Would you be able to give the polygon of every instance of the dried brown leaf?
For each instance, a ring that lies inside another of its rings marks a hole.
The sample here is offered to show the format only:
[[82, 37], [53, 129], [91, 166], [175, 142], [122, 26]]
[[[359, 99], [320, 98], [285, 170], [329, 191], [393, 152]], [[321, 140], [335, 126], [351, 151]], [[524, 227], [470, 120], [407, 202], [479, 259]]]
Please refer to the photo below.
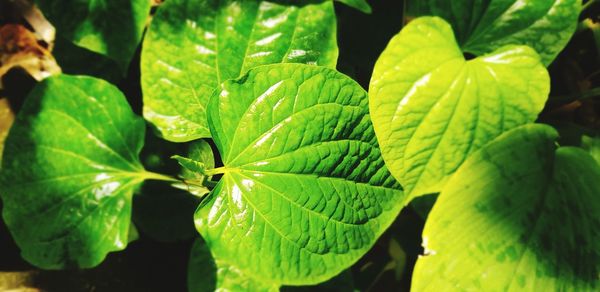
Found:
[[[34, 78], [39, 81], [52, 75], [60, 73], [61, 71], [54, 58], [47, 48], [39, 44], [35, 34], [20, 24], [8, 24], [0, 27], [0, 78], [11, 69], [17, 67], [21, 67]], [[3, 87], [0, 81], [0, 89]]]

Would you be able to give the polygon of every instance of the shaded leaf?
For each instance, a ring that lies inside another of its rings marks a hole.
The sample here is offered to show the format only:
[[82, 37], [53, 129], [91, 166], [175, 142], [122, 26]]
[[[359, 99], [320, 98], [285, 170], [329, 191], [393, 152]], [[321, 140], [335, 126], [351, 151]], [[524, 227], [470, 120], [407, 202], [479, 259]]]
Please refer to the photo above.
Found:
[[0, 175], [1, 195], [4, 207], [2, 212], [4, 219], [25, 259], [36, 266], [46, 269], [56, 269], [70, 267], [91, 267], [100, 263], [108, 252], [126, 248], [130, 223], [131, 197], [134, 190], [145, 178], [160, 178], [154, 174], [145, 171], [138, 160], [138, 155], [142, 146], [145, 130], [143, 120], [133, 114], [123, 95], [118, 89], [104, 81], [87, 77], [61, 75], [46, 80], [33, 89], [19, 113], [6, 141], [3, 165]]
[[123, 78], [123, 74], [122, 69], [118, 67], [117, 62], [103, 55], [78, 46], [74, 44], [60, 35], [58, 35], [55, 42], [53, 50], [53, 54], [61, 68], [63, 73], [73, 75], [85, 75], [100, 78], [115, 84]]
[[121, 71], [125, 72], [142, 37], [143, 32], [150, 9], [150, 0], [96, 0], [92, 1], [84, 0], [34, 0], [44, 14], [56, 28], [57, 33], [79, 46], [107, 56], [116, 61]]
[[600, 286], [598, 275], [600, 268], [600, 198], [600, 168], [587, 153], [579, 148], [569, 147], [556, 148], [557, 132], [549, 126], [535, 125], [525, 125], [502, 135], [469, 158], [447, 184], [430, 214], [423, 233], [424, 256], [418, 260], [413, 277], [413, 291], [429, 291], [451, 287], [459, 287], [465, 290], [501, 291], [596, 291]]
[[481, 55], [493, 52], [506, 45], [527, 45], [535, 49], [540, 55], [544, 64], [549, 65], [565, 46], [575, 31], [581, 9], [581, 0], [464, 0], [458, 1], [436, 0], [429, 1], [409, 0], [409, 10], [418, 16], [428, 15], [442, 17], [451, 24], [456, 33], [458, 42], [464, 51], [477, 55]]
[[585, 136], [585, 135], [581, 137], [582, 141], [582, 147], [587, 150], [592, 157], [600, 164], [600, 137]]

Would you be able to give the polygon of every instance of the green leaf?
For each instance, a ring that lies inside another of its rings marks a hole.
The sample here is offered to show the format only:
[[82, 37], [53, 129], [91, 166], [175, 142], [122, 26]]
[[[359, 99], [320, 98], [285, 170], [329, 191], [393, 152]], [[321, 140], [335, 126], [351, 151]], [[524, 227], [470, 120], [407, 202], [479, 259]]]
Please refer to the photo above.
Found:
[[175, 155], [170, 158], [177, 160], [180, 165], [184, 168], [184, 171], [189, 172], [196, 174], [204, 174], [206, 170], [206, 166], [201, 162], [188, 158], [177, 155]]
[[585, 135], [581, 137], [582, 145], [582, 147], [587, 150], [588, 150], [589, 154], [595, 159], [598, 164], [600, 164], [600, 136], [596, 137], [594, 137]]
[[211, 136], [207, 123], [206, 107], [214, 89], [225, 80], [238, 77], [249, 69], [259, 65], [278, 63], [304, 63], [335, 67], [338, 53], [336, 41], [336, 21], [332, 1], [302, 6], [286, 5], [265, 1], [207, 0], [169, 0], [160, 7], [145, 39], [142, 54], [142, 87], [144, 94], [144, 117], [154, 125], [165, 139], [178, 143]]
[[189, 158], [199, 162], [203, 163], [206, 168], [210, 169], [215, 167], [215, 161], [213, 151], [209, 143], [205, 140], [199, 140], [199, 141], [192, 143], [189, 148], [188, 153]]
[[365, 13], [370, 14], [372, 13], [372, 9], [371, 7], [366, 0], [335, 0], [341, 3], [343, 3], [360, 11]]
[[137, 159], [144, 140], [145, 128], [144, 121], [133, 113], [124, 96], [117, 88], [99, 79], [62, 75], [45, 80], [33, 89], [19, 113], [7, 139], [0, 180], [4, 219], [24, 258], [32, 264], [45, 269], [56, 269], [70, 267], [91, 267], [100, 263], [108, 252], [124, 249], [127, 243], [131, 209], [131, 197], [134, 190], [145, 178], [155, 178], [159, 176], [145, 171]]
[[225, 165], [208, 173], [224, 173], [222, 179], [196, 213], [196, 226], [215, 256], [233, 264], [245, 273], [263, 281], [276, 284], [303, 285], [319, 283], [334, 276], [352, 264], [368, 251], [378, 237], [391, 223], [404, 205], [404, 194], [386, 168], [380, 154], [368, 113], [366, 92], [354, 81], [332, 69], [300, 64], [280, 64], [257, 67], [239, 79], [224, 82], [212, 98], [208, 108], [211, 131]]
[[126, 71], [131, 60], [142, 37], [143, 32], [150, 10], [150, 1], [144, 0], [35, 0], [44, 14], [56, 28], [58, 34], [68, 39], [77, 45], [109, 57], [117, 62], [122, 72]]
[[183, 157], [175, 154], [172, 158], [178, 161], [178, 162], [183, 168], [182, 176], [187, 179], [188, 178], [196, 178], [200, 176], [204, 176], [206, 169], [214, 168], [215, 163], [213, 153], [209, 143], [204, 140], [200, 140], [191, 144], [188, 155], [191, 158]]
[[566, 45], [575, 31], [581, 6], [581, 0], [464, 0], [458, 1], [436, 0], [425, 1], [417, 0], [410, 0], [408, 4], [410, 11], [416, 12], [417, 16], [429, 15], [441, 17], [451, 23], [456, 33], [458, 41], [463, 51], [478, 55], [490, 53], [506, 45], [527, 45], [533, 48], [540, 54], [544, 64], [549, 65]]
[[187, 280], [189, 292], [235, 291], [279, 291], [278, 286], [266, 284], [253, 279], [245, 275], [237, 268], [221, 260], [213, 258], [207, 245], [202, 239], [197, 239], [192, 246], [190, 257], [188, 264], [188, 273]]
[[469, 155], [503, 132], [520, 125], [534, 121], [543, 107], [549, 92], [549, 78], [548, 73], [533, 50], [524, 46], [506, 46], [491, 54], [466, 61], [454, 39], [451, 26], [439, 17], [423, 17], [413, 21], [392, 39], [376, 63], [369, 90], [370, 100], [369, 104], [374, 126], [386, 164], [411, 197], [439, 192], [447, 179], [463, 162]]
[[208, 142], [204, 140], [193, 141], [189, 148], [188, 155], [191, 158], [182, 157], [178, 155], [173, 156], [182, 167], [182, 171], [180, 175], [184, 182], [172, 184], [174, 187], [185, 190], [190, 193], [198, 197], [202, 197], [211, 191], [207, 188], [207, 183], [210, 178], [211, 177], [206, 175], [206, 170], [214, 168], [215, 163], [212, 149]]
[[444, 288], [453, 287], [463, 290], [498, 291], [597, 291], [600, 286], [598, 275], [600, 268], [600, 222], [598, 218], [600, 211], [600, 168], [586, 152], [578, 148], [570, 147], [556, 148], [557, 132], [550, 127], [539, 125], [526, 125], [504, 134], [468, 159], [443, 190], [430, 214], [423, 232], [423, 243], [426, 255], [419, 259], [415, 268], [412, 291], [433, 291]]

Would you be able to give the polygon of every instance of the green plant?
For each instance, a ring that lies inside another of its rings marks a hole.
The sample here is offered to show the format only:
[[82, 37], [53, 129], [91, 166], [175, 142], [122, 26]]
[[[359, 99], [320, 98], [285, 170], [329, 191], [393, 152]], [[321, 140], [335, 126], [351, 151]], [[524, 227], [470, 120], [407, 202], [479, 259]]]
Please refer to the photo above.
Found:
[[[158, 136], [172, 142], [193, 142], [188, 152], [173, 156], [182, 169], [168, 174], [146, 170], [139, 158], [145, 141], [145, 121], [134, 113], [122, 92], [108, 82], [94, 77], [59, 75], [40, 82], [25, 101], [7, 138], [0, 178], [4, 220], [27, 261], [43, 269], [86, 268], [98, 265], [109, 252], [122, 250], [135, 238], [131, 221], [132, 198], [146, 180], [167, 182], [198, 206], [193, 221], [201, 237], [195, 242], [190, 259], [188, 289], [202, 291], [204, 283], [229, 290], [277, 290], [283, 285], [313, 285], [331, 279], [361, 259], [413, 198], [439, 192], [439, 198], [428, 216], [423, 235], [424, 255], [417, 261], [412, 280], [413, 290], [596, 290], [600, 285], [600, 193], [597, 137], [584, 137], [583, 148], [557, 146], [557, 131], [547, 125], [533, 124], [546, 104], [551, 86], [547, 68], [575, 32], [582, 1], [408, 1], [415, 16], [390, 42], [375, 64], [368, 94], [355, 80], [335, 70], [338, 52], [333, 1], [167, 0], [157, 11], [143, 41], [141, 56], [141, 84], [144, 95], [143, 115]], [[62, 35], [75, 44], [108, 57], [122, 75], [140, 39], [150, 2], [105, 0], [83, 7], [80, 1], [38, 2]], [[57, 18], [64, 3], [90, 12], [86, 19]], [[392, 269], [400, 276], [404, 269], [402, 249], [394, 241]], [[128, 14], [127, 24], [106, 22], [105, 14], [115, 9]], [[341, 1], [369, 13], [371, 7], [364, 1]], [[127, 27], [131, 36], [114, 34], [112, 26]], [[203, 277], [216, 268], [216, 278]], [[108, 77], [102, 69], [91, 75]]]

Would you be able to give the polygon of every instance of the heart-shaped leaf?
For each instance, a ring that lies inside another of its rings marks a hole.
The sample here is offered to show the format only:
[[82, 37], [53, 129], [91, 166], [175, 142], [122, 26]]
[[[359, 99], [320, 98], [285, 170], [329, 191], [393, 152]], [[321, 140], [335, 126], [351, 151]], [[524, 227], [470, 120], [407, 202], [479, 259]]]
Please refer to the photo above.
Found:
[[377, 62], [370, 85], [370, 100], [369, 104], [375, 130], [386, 164], [411, 197], [438, 192], [451, 174], [455, 172], [468, 155], [511, 128], [534, 121], [543, 107], [549, 91], [549, 77], [537, 54], [530, 48], [523, 46], [506, 46], [491, 54], [466, 61], [454, 38], [450, 25], [438, 17], [423, 17], [413, 21], [394, 37]]
[[338, 53], [336, 41], [336, 21], [332, 1], [301, 6], [287, 5], [264, 1], [214, 0], [170, 0], [159, 8], [144, 42], [142, 57], [142, 87], [144, 94], [144, 117], [155, 125], [165, 139], [177, 142], [182, 142], [211, 136], [207, 123], [206, 109], [210, 96], [217, 86], [227, 79], [236, 78], [252, 67], [275, 63], [304, 63], [335, 67]]
[[145, 0], [35, 0], [44, 14], [56, 28], [58, 34], [70, 40], [77, 45], [98, 53], [105, 55], [117, 62], [122, 72], [126, 71], [131, 60], [142, 37], [143, 32], [150, 10], [150, 1]]
[[100, 263], [108, 252], [123, 249], [127, 243], [131, 209], [131, 198], [133, 191], [144, 179], [159, 176], [146, 172], [137, 158], [144, 140], [145, 126], [142, 119], [134, 115], [123, 95], [117, 88], [104, 81], [87, 77], [75, 77], [63, 75], [43, 81], [32, 91], [19, 113], [7, 139], [0, 179], [4, 219], [21, 251], [24, 258], [31, 263], [42, 268], [51, 269], [70, 267], [91, 267]]
[[224, 82], [209, 104], [209, 122], [213, 136], [223, 159], [224, 167], [211, 172], [224, 173], [222, 179], [196, 213], [196, 225], [214, 255], [262, 281], [277, 284], [303, 285], [321, 282], [336, 275], [360, 258], [391, 223], [404, 205], [404, 195], [399, 186], [387, 170], [379, 151], [368, 113], [366, 92], [354, 81], [332, 69], [300, 64], [281, 64], [257, 67], [239, 79]]
[[600, 268], [600, 183], [600, 168], [589, 155], [579, 148], [569, 147], [556, 148], [555, 141], [557, 134], [551, 127], [539, 125], [526, 125], [505, 133], [470, 157], [449, 182], [440, 195], [428, 218], [423, 234], [423, 242], [426, 255], [418, 260], [413, 277], [413, 291], [432, 291], [449, 287], [458, 287], [462, 290], [503, 291], [597, 291], [600, 286], [598, 275]]
[[426, 15], [439, 16], [451, 23], [456, 33], [458, 41], [464, 51], [477, 55], [490, 53], [506, 45], [527, 45], [535, 49], [540, 55], [545, 65], [550, 64], [567, 43], [575, 31], [581, 6], [581, 0], [460, 0], [456, 1], [438, 0], [410, 0], [408, 5], [411, 12], [421, 16]]

